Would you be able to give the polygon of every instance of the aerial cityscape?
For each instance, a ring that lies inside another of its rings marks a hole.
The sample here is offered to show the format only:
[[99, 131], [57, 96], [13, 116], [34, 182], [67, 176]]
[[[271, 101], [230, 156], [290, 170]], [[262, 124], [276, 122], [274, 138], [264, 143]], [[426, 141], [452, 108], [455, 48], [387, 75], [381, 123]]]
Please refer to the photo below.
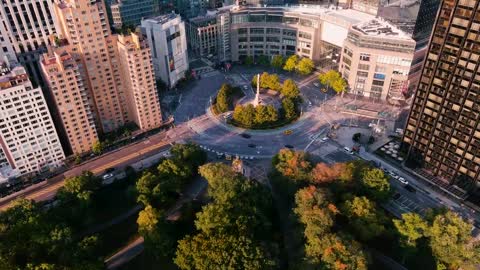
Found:
[[171, 270], [262, 269], [299, 270], [471, 270], [480, 269], [480, 0], [17, 0], [1, 0], [0, 15], [0, 270]]

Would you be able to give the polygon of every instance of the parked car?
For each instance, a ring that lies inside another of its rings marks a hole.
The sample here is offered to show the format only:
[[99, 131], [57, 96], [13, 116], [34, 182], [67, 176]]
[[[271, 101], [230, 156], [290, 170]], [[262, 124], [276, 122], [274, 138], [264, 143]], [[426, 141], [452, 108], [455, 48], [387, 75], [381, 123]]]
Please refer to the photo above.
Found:
[[388, 173], [390, 176], [391, 177], [394, 179], [398, 179], [400, 177], [393, 172], [392, 171], [388, 171]]
[[327, 137], [323, 137], [321, 140], [321, 142], [325, 142], [329, 140], [329, 138]]
[[316, 87], [320, 87], [320, 84], [316, 82], [315, 82], [312, 84]]
[[399, 177], [397, 180], [401, 182], [402, 184], [407, 185], [408, 185], [409, 182], [404, 178], [403, 177]]
[[107, 180], [113, 177], [114, 176], [113, 173], [107, 173], [103, 175], [102, 178], [103, 180]]
[[294, 147], [294, 146], [287, 144], [284, 146], [289, 149], [293, 149]]
[[343, 147], [344, 151], [351, 155], [355, 154], [354, 153], [349, 147], [344, 147], [344, 149]]

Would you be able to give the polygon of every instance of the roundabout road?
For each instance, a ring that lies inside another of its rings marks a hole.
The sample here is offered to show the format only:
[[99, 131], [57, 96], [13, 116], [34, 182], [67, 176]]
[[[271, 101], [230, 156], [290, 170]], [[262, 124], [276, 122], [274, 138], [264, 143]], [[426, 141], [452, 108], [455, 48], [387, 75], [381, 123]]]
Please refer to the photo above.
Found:
[[[173, 139], [180, 138], [193, 141], [215, 152], [232, 155], [247, 156], [254, 156], [258, 158], [269, 158], [286, 146], [291, 146], [295, 149], [302, 150], [311, 145], [314, 138], [320, 139], [325, 136], [331, 124], [344, 121], [348, 116], [332, 111], [334, 107], [321, 104], [326, 95], [316, 87], [312, 87], [312, 83], [316, 81], [316, 75], [296, 80], [299, 86], [305, 101], [302, 105], [302, 116], [296, 121], [279, 129], [271, 130], [247, 130], [227, 125], [221, 116], [215, 116], [209, 111], [210, 97], [214, 96], [222, 83], [229, 83], [243, 87], [250, 84], [251, 76], [234, 72], [226, 74], [215, 72], [207, 77], [203, 76], [202, 80], [198, 81], [194, 87], [182, 95], [182, 101], [174, 114], [177, 127], [169, 132], [168, 136]], [[242, 132], [249, 134], [250, 138], [241, 137]], [[284, 130], [292, 130], [291, 134], [285, 135]]]

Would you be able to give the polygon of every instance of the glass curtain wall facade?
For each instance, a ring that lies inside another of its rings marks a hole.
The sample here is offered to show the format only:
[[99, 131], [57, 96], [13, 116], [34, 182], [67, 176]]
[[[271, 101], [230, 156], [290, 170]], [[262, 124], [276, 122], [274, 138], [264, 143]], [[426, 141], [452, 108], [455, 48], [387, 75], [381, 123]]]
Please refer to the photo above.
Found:
[[439, 184], [455, 185], [467, 191], [476, 189], [479, 185], [480, 175], [480, 76], [479, 68], [480, 52], [480, 0], [443, 0], [435, 25], [426, 60], [410, 113], [403, 140], [405, 148], [408, 152], [407, 165], [420, 168], [424, 172], [438, 180]]

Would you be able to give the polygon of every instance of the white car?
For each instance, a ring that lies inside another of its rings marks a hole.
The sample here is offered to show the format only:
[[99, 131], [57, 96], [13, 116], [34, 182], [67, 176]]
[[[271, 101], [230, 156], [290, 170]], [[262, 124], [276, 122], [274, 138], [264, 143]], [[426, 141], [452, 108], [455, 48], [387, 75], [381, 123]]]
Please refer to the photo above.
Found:
[[354, 153], [349, 147], [344, 147], [344, 151], [351, 155], [355, 154]]
[[404, 178], [403, 177], [399, 177], [397, 180], [401, 182], [402, 184], [407, 185], [408, 185], [409, 182]]
[[389, 171], [389, 175], [394, 179], [398, 179], [400, 177], [394, 173], [395, 172]]
[[102, 176], [103, 180], [107, 180], [113, 177], [114, 176], [113, 173], [109, 173], [105, 174]]
[[320, 87], [319, 83], [315, 82], [316, 83], [312, 83], [315, 85], [313, 86]]
[[320, 140], [323, 142], [325, 142], [329, 140], [329, 138], [328, 137], [324, 137]]

